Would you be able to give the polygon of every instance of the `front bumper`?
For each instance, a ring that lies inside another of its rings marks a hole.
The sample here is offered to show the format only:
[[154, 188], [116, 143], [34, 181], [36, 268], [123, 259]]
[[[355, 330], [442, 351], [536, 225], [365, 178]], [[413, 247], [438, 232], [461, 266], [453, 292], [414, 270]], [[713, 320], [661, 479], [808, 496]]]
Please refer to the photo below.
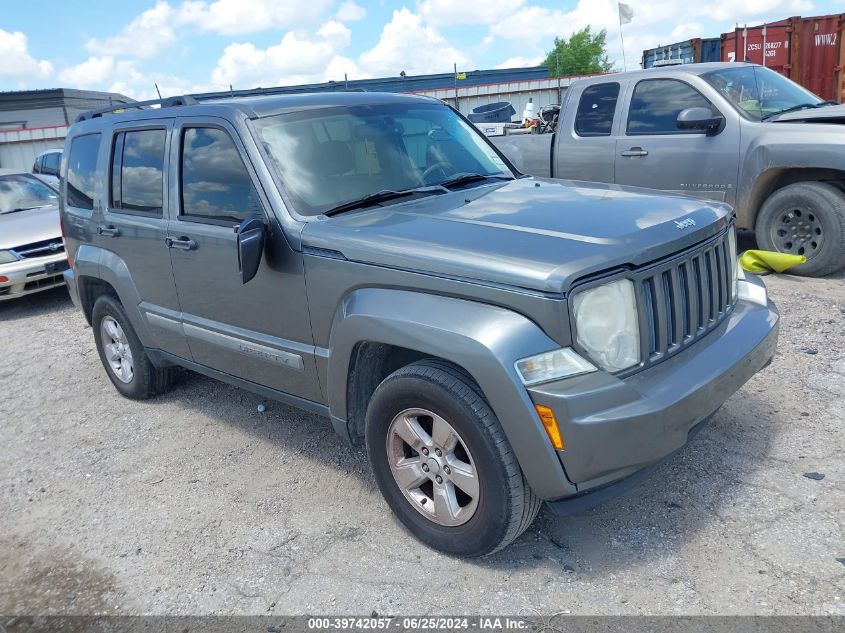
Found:
[[533, 403], [550, 407], [555, 413], [565, 444], [565, 450], [557, 452], [568, 478], [576, 485], [579, 495], [626, 478], [664, 459], [687, 443], [692, 429], [707, 419], [752, 376], [771, 361], [776, 349], [779, 315], [771, 303], [765, 306], [741, 299], [728, 318], [710, 333], [676, 356], [622, 380], [601, 371], [529, 388]]
[[5, 277], [7, 281], [0, 281], [0, 301], [8, 300], [60, 286], [64, 284], [63, 272], [67, 265], [66, 256], [64, 252], [42, 257], [24, 259], [19, 261], [0, 265], [0, 277]]

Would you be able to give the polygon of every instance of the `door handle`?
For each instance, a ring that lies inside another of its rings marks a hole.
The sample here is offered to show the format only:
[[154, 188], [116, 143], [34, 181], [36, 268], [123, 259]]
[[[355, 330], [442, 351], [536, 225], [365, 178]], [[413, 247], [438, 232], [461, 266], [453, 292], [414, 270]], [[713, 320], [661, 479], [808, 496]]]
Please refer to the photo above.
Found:
[[648, 151], [640, 147], [632, 147], [631, 149], [625, 150], [621, 152], [621, 156], [626, 157], [642, 157], [648, 155]]
[[187, 251], [196, 249], [198, 245], [196, 241], [184, 236], [175, 239], [169, 237], [165, 238], [165, 243], [168, 248]]
[[120, 234], [120, 229], [112, 225], [106, 226], [97, 226], [97, 233], [101, 235], [112, 237], [118, 237]]

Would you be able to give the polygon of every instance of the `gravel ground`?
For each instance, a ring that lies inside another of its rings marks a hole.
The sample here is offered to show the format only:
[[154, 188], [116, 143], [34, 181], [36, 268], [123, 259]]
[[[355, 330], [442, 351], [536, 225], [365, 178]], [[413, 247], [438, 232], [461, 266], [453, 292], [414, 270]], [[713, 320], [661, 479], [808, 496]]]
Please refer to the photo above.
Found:
[[63, 289], [0, 304], [0, 390], [0, 614], [222, 614], [377, 613], [390, 614], [484, 613], [663, 614], [845, 614], [845, 274], [823, 280], [771, 275], [766, 282], [783, 315], [777, 360], [732, 397], [699, 436], [647, 482], [613, 502], [564, 520], [543, 511], [531, 529], [506, 550], [483, 560], [462, 561], [431, 552], [408, 535], [389, 513], [374, 484], [363, 452], [346, 447], [323, 419], [272, 402], [259, 414], [260, 397], [188, 372], [167, 395], [142, 404], [121, 398], [109, 383], [96, 353], [91, 332]]

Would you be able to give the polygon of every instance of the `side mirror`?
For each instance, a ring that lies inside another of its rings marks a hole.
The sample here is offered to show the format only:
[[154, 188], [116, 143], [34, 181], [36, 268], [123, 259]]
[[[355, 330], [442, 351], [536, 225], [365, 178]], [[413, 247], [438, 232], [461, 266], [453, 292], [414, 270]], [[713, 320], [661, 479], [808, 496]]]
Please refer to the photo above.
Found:
[[265, 225], [259, 218], [247, 218], [236, 228], [239, 265], [239, 271], [242, 284], [249, 282], [257, 273], [264, 250], [265, 232]]
[[725, 121], [724, 117], [719, 114], [714, 114], [710, 108], [702, 107], [693, 107], [682, 110], [677, 117], [677, 128], [684, 130], [694, 130], [703, 131], [710, 135], [718, 133], [721, 129]]

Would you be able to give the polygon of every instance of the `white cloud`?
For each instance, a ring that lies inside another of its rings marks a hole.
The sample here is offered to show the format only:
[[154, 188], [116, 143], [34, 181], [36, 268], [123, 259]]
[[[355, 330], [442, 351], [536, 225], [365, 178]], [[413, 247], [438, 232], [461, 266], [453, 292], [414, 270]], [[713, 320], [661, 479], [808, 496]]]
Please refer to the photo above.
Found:
[[515, 68], [535, 66], [542, 64], [545, 58], [545, 55], [538, 55], [533, 57], [515, 56], [507, 59], [503, 62], [494, 67], [500, 69]]
[[93, 56], [81, 63], [64, 69], [59, 74], [59, 79], [65, 86], [73, 88], [92, 88], [116, 81], [121, 75], [128, 76], [135, 72], [133, 63], [126, 61], [119, 62], [112, 56]]
[[425, 24], [420, 16], [404, 8], [393, 12], [392, 19], [384, 26], [379, 40], [374, 47], [360, 56], [359, 63], [364, 70], [378, 76], [397, 76], [403, 69], [408, 75], [444, 72], [450, 72], [456, 62], [459, 69], [472, 69], [473, 63], [469, 56], [462, 50], [453, 46], [434, 28]]
[[89, 40], [86, 44], [86, 49], [90, 52], [97, 55], [121, 55], [140, 58], [149, 58], [158, 54], [177, 38], [173, 27], [178, 21], [178, 14], [167, 2], [159, 0], [154, 7], [143, 12], [137, 16], [125, 27], [118, 33], [101, 40], [95, 38]]
[[345, 0], [340, 6], [334, 16], [335, 19], [342, 22], [349, 22], [361, 20], [366, 16], [366, 9], [365, 9], [354, 2], [354, 0]]
[[179, 10], [179, 20], [184, 23], [194, 25], [205, 31], [209, 31], [225, 35], [236, 35], [262, 31], [271, 29], [299, 27], [319, 20], [332, 4], [332, 0], [311, 0], [305, 5], [287, 0], [219, 0], [210, 3], [204, 1], [190, 0], [183, 3]]
[[273, 86], [317, 82], [329, 79], [342, 79], [342, 72], [348, 72], [357, 76], [357, 68], [352, 60], [341, 56], [340, 52], [349, 45], [351, 33], [347, 27], [336, 21], [329, 21], [322, 25], [313, 38], [290, 31], [283, 36], [279, 43], [264, 49], [257, 48], [253, 43], [233, 43], [226, 47], [212, 74], [212, 83], [225, 87], [232, 85], [240, 89], [263, 86]]
[[424, 0], [419, 6], [419, 14], [430, 24], [437, 27], [446, 26], [489, 24], [507, 20], [513, 15], [520, 11], [525, 0], [489, 0], [479, 3], [451, 0]]
[[42, 78], [52, 75], [53, 67], [49, 61], [37, 60], [29, 53], [27, 36], [20, 31], [10, 32], [0, 29], [0, 76], [13, 76], [25, 78], [35, 77]]

